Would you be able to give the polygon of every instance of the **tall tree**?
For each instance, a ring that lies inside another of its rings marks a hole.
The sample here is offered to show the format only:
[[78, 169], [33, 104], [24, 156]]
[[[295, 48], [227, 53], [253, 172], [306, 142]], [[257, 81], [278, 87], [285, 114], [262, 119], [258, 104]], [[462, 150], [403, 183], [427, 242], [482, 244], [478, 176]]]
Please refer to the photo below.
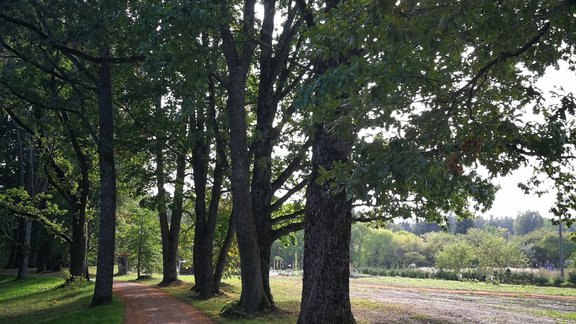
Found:
[[[325, 112], [317, 125], [313, 148], [315, 170], [307, 192], [306, 228], [311, 235], [305, 237], [304, 283], [300, 322], [354, 322], [348, 306], [348, 245], [351, 199], [357, 199], [377, 208], [383, 220], [398, 217], [423, 217], [440, 222], [447, 212], [453, 211], [462, 216], [470, 216], [470, 209], [485, 209], [493, 199], [494, 189], [488, 179], [498, 174], [507, 174], [525, 161], [527, 155], [537, 154], [537, 143], [524, 138], [535, 129], [522, 124], [514, 113], [538, 96], [528, 91], [534, 80], [544, 70], [532, 63], [554, 64], [565, 52], [557, 49], [569, 24], [573, 1], [542, 3], [535, 1], [523, 4], [462, 1], [457, 3], [417, 2], [408, 1], [375, 3], [351, 1], [339, 5], [336, 0], [311, 43], [323, 57], [337, 62], [312, 88], [310, 98], [338, 98], [315, 113]], [[353, 155], [346, 131], [380, 127], [388, 130], [356, 141]], [[490, 175], [485, 179], [466, 167], [479, 163], [489, 168]], [[313, 24], [315, 6], [299, 1], [302, 10]], [[524, 62], [533, 73], [529, 78], [518, 70], [518, 62]], [[526, 17], [539, 16], [529, 26], [525, 24]], [[319, 277], [331, 278], [332, 282], [324, 285]], [[362, 56], [350, 56], [361, 47]], [[331, 312], [334, 303], [339, 303], [340, 309]], [[504, 29], [494, 21], [500, 21], [508, 27]], [[519, 31], [512, 38], [508, 30]], [[332, 253], [330, 258], [322, 257], [322, 253]], [[362, 25], [352, 26], [349, 22], [358, 22]], [[553, 58], [542, 54], [553, 52]], [[334, 291], [334, 286], [346, 292]], [[344, 240], [344, 247], [336, 248]], [[334, 264], [334, 259], [344, 260]]]
[[[322, 181], [322, 172], [333, 170], [337, 164], [347, 164], [351, 157], [353, 139], [352, 128], [348, 121], [340, 125], [341, 130], [334, 132], [333, 125], [335, 120], [348, 120], [349, 110], [346, 103], [347, 93], [336, 92], [327, 95], [335, 96], [331, 102], [318, 101], [319, 107], [331, 105], [336, 107], [332, 113], [315, 119], [312, 149], [312, 171], [306, 193], [304, 248], [304, 274], [301, 305], [298, 323], [354, 323], [349, 296], [349, 251], [352, 216], [352, 201], [345, 190], [332, 181]], [[320, 57], [314, 62], [316, 78], [345, 62], [350, 55], [343, 55], [342, 57], [331, 59]], [[312, 12], [311, 6], [307, 6], [304, 1], [298, 1], [309, 28], [317, 27]], [[327, 0], [324, 4], [324, 12], [329, 15], [340, 4], [339, 0]], [[316, 93], [318, 96], [327, 94]]]
[[231, 26], [231, 5], [225, 1], [221, 2], [222, 11], [226, 16], [219, 28], [222, 40], [222, 50], [226, 60], [228, 71], [226, 86], [227, 86], [228, 97], [226, 105], [229, 119], [231, 164], [231, 180], [233, 204], [233, 218], [241, 260], [241, 273], [242, 289], [240, 301], [242, 307], [249, 312], [256, 312], [269, 307], [271, 302], [265, 294], [260, 261], [260, 254], [252, 210], [249, 180], [249, 161], [245, 104], [247, 77], [256, 45], [254, 38], [255, 0], [246, 0], [243, 4], [240, 33], [235, 37], [241, 37], [243, 40], [238, 47]]

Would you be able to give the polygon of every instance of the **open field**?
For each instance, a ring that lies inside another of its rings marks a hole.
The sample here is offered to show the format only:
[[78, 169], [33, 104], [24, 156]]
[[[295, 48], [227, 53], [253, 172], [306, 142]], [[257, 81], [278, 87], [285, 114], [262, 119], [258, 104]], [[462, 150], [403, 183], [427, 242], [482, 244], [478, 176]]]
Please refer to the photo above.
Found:
[[[555, 323], [576, 323], [576, 288], [561, 288], [488, 284], [471, 282], [460, 282], [426, 279], [368, 277], [351, 280], [351, 296], [353, 311], [357, 320], [362, 323]], [[222, 296], [206, 301], [193, 299], [189, 289], [193, 283], [193, 276], [180, 276], [185, 283], [179, 287], [163, 288], [171, 294], [188, 302], [207, 313], [212, 319], [222, 323], [294, 323], [298, 313], [301, 289], [301, 278], [276, 276], [271, 276], [271, 284], [276, 304], [280, 310], [277, 315], [257, 319], [240, 321], [223, 319], [217, 314], [224, 304], [239, 297], [240, 289], [240, 282], [238, 278], [225, 279]], [[159, 282], [158, 278], [142, 282], [148, 284], [155, 284]], [[132, 280], [134, 276], [126, 276], [118, 280]]]
[[[495, 285], [483, 283], [388, 277], [366, 277], [351, 280], [351, 299], [354, 314], [359, 323], [576, 323], [576, 289], [509, 285]], [[120, 323], [123, 314], [122, 305], [118, 302], [105, 308], [87, 309], [94, 285], [90, 283], [74, 288], [57, 289], [63, 278], [33, 274], [27, 282], [13, 282], [14, 275], [0, 275], [0, 323], [93, 323], [97, 322]], [[182, 275], [182, 285], [162, 289], [168, 293], [200, 309], [218, 323], [294, 323], [298, 314], [301, 290], [301, 277], [271, 276], [271, 284], [278, 312], [260, 318], [245, 320], [222, 319], [219, 315], [220, 309], [228, 302], [240, 297], [240, 280], [236, 277], [226, 279], [223, 284], [223, 295], [209, 300], [195, 300], [189, 290], [193, 283], [193, 276]], [[139, 283], [154, 286], [160, 281], [160, 274], [151, 279], [138, 281]], [[135, 275], [114, 278], [118, 281], [135, 280]]]

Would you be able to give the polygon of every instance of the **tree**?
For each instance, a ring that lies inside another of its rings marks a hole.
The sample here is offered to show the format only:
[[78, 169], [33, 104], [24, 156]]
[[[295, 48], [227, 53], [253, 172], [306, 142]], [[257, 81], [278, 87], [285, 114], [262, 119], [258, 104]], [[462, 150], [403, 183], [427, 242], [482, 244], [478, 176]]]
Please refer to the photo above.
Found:
[[510, 267], [523, 267], [527, 264], [527, 259], [521, 250], [518, 242], [513, 240], [506, 240], [502, 235], [502, 231], [494, 232], [482, 231], [480, 236], [481, 240], [475, 247], [475, 251], [480, 267], [489, 268], [497, 268], [502, 271]]
[[459, 271], [464, 268], [471, 266], [472, 262], [475, 258], [474, 251], [471, 245], [461, 238], [460, 240], [455, 241], [448, 244], [436, 255], [436, 267], [440, 269], [450, 269], [454, 270]]
[[[348, 254], [344, 252], [335, 258], [323, 258], [317, 251], [347, 251], [329, 244], [348, 242], [348, 224], [351, 196], [381, 209], [382, 218], [419, 216], [438, 221], [442, 221], [442, 214], [450, 211], [469, 216], [470, 202], [476, 202], [472, 208], [485, 209], [493, 199], [495, 190], [489, 179], [497, 174], [506, 174], [518, 167], [532, 154], [544, 154], [532, 140], [523, 141], [534, 130], [513, 115], [520, 109], [516, 102], [527, 104], [539, 96], [530, 96], [526, 90], [543, 71], [542, 65], [553, 64], [564, 55], [558, 46], [567, 40], [561, 30], [568, 29], [573, 1], [547, 3], [533, 2], [520, 4], [466, 1], [439, 5], [429, 2], [369, 3], [349, 2], [326, 15], [331, 23], [323, 30], [316, 30], [316, 38], [330, 45], [330, 49], [313, 42], [317, 52], [336, 62], [327, 79], [315, 84], [323, 90], [318, 97], [347, 98], [350, 103], [344, 110], [339, 100], [323, 107], [316, 105], [316, 112], [324, 110], [323, 122], [317, 127], [313, 147], [313, 171], [307, 195], [305, 262], [304, 283], [300, 322], [354, 321], [347, 310]], [[356, 144], [353, 159], [349, 159], [352, 145], [347, 143], [350, 119], [357, 128], [375, 125], [393, 131]], [[477, 162], [487, 167], [489, 174], [487, 178], [465, 168]], [[362, 47], [362, 59], [341, 60]], [[518, 68], [519, 62], [525, 62], [532, 75], [520, 74]], [[546, 13], [526, 26], [525, 19], [540, 11]], [[336, 94], [330, 91], [329, 79], [341, 89]], [[312, 7], [301, 6], [313, 23]], [[324, 137], [326, 124], [334, 132]], [[513, 38], [507, 34], [508, 30], [517, 30]], [[325, 277], [331, 278], [329, 285], [322, 283]], [[552, 130], [545, 126], [538, 131], [547, 132]], [[366, 84], [365, 89], [355, 90], [361, 84]], [[321, 297], [312, 302], [307, 296]], [[338, 310], [331, 311], [334, 304], [339, 306]], [[330, 264], [336, 258], [342, 263]], [[308, 289], [310, 283], [315, 291]]]
[[544, 220], [540, 214], [536, 211], [525, 211], [517, 216], [514, 222], [514, 235], [525, 235], [540, 228], [544, 226]]
[[152, 211], [138, 206], [138, 199], [130, 198], [120, 205], [117, 218], [118, 222], [117, 230], [116, 251], [119, 253], [128, 253], [129, 265], [136, 268], [137, 278], [141, 278], [145, 274], [149, 275], [161, 269], [161, 243], [158, 223], [157, 219]]

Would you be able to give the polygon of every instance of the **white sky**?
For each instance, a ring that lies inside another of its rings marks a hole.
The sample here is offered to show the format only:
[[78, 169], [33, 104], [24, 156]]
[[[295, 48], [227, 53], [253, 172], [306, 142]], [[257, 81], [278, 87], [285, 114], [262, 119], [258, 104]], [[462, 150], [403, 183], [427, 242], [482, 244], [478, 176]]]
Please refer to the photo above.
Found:
[[[492, 208], [483, 215], [487, 216], [492, 215], [496, 217], [510, 216], [514, 217], [520, 212], [528, 210], [537, 210], [543, 217], [551, 218], [552, 216], [549, 210], [553, 205], [556, 193], [552, 191], [542, 197], [538, 197], [533, 195], [525, 195], [517, 185], [520, 182], [528, 180], [533, 174], [529, 167], [525, 167], [518, 170], [509, 176], [500, 178], [495, 181], [501, 188], [497, 194]], [[546, 92], [552, 91], [559, 86], [563, 87], [566, 92], [576, 92], [576, 73], [569, 71], [567, 63], [561, 63], [559, 71], [552, 68], [548, 68], [544, 76], [537, 84], [540, 89]]]

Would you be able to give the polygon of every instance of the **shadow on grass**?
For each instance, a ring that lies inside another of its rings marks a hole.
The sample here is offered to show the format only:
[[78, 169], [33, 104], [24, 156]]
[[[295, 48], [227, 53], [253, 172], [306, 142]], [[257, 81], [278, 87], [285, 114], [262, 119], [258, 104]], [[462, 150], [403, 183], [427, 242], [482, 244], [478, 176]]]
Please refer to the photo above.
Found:
[[[86, 283], [81, 286], [58, 288], [63, 278], [48, 278], [30, 277], [30, 281], [16, 282], [5, 282], [0, 285], [0, 300], [2, 304], [0, 311], [0, 323], [121, 323], [123, 315], [123, 306], [120, 302], [115, 300], [111, 305], [89, 308], [94, 283]], [[3, 295], [9, 297], [3, 299]]]

